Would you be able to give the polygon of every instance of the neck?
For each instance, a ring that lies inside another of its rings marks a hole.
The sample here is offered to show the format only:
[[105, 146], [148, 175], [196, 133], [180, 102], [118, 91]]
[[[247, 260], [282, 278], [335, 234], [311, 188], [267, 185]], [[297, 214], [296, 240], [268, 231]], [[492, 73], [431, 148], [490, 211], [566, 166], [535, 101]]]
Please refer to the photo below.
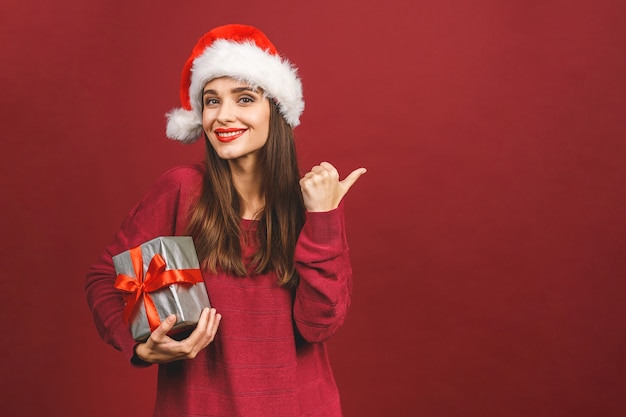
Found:
[[242, 217], [245, 219], [255, 219], [266, 203], [261, 191], [261, 173], [257, 166], [248, 166], [231, 162], [231, 173], [234, 186], [242, 198], [242, 204], [243, 210]]

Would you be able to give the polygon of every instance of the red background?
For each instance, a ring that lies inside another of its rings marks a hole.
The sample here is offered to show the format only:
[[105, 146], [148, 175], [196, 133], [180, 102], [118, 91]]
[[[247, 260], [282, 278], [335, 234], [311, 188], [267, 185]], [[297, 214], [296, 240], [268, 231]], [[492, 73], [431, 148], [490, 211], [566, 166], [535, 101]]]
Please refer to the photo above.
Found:
[[0, 408], [6, 416], [149, 416], [155, 391], [155, 369], [133, 370], [116, 351], [99, 341], [83, 296], [84, 274], [113, 235], [126, 213], [161, 172], [172, 166], [202, 159], [202, 146], [184, 146], [164, 139], [164, 113], [178, 105], [179, 72], [196, 39], [211, 27], [234, 21], [262, 27], [282, 52], [299, 66], [305, 89], [306, 111], [296, 132], [303, 170], [325, 159], [335, 163], [343, 175], [361, 165], [370, 169], [348, 194], [346, 205], [355, 279], [353, 306], [345, 326], [329, 344], [346, 416], [626, 416], [625, 233], [626, 145], [626, 4], [622, 0], [330, 1], [299, 2], [280, 0], [270, 2], [5, 0], [0, 9], [2, 151], [0, 157], [2, 204], [0, 251], [2, 266]]

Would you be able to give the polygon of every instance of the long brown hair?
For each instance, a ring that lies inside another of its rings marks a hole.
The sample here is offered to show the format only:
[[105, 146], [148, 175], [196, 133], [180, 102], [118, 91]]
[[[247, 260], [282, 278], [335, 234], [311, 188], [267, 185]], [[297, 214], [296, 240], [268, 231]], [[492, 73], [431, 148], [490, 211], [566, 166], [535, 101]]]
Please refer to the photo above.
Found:
[[206, 151], [206, 171], [204, 176], [201, 195], [192, 210], [188, 229], [188, 233], [193, 237], [200, 262], [211, 271], [215, 272], [219, 269], [236, 276], [265, 273], [272, 269], [277, 274], [279, 283], [284, 286], [293, 287], [297, 286], [298, 278], [294, 265], [294, 253], [296, 241], [304, 223], [305, 210], [299, 185], [300, 172], [298, 166], [293, 131], [280, 114], [275, 104], [270, 100], [269, 134], [266, 144], [261, 148], [259, 156], [262, 179], [261, 191], [265, 198], [265, 205], [258, 217], [257, 237], [259, 242], [259, 250], [252, 256], [250, 272], [243, 262], [240, 239], [241, 233], [240, 227], [242, 210], [241, 199], [234, 186], [228, 161], [220, 158], [210, 144], [205, 133]]

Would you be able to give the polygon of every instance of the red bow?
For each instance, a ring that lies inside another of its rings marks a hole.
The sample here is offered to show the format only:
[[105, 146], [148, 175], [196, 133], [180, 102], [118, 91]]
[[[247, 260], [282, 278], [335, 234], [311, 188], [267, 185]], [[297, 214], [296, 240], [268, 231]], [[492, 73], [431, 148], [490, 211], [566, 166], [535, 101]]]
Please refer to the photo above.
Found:
[[165, 270], [166, 266], [166, 262], [160, 254], [154, 254], [144, 278], [141, 246], [129, 250], [136, 278], [123, 274], [118, 274], [117, 278], [114, 284], [115, 288], [126, 293], [124, 297], [126, 302], [123, 313], [124, 322], [128, 324], [131, 316], [132, 316], [140, 299], [143, 299], [149, 326], [152, 332], [160, 325], [160, 319], [155, 305], [149, 293], [154, 292], [166, 286], [176, 283], [194, 284], [203, 282], [203, 278], [199, 269]]

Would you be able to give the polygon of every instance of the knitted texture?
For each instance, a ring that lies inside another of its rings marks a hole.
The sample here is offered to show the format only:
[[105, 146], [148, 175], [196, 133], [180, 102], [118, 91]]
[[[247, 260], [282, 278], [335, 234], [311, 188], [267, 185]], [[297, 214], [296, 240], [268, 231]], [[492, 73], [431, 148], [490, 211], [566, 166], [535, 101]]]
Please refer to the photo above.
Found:
[[[339, 396], [328, 358], [324, 341], [334, 334], [343, 322], [350, 302], [351, 290], [351, 273], [342, 206], [334, 211], [323, 213], [307, 213], [307, 219], [298, 241], [295, 254], [300, 283], [296, 291], [279, 287], [274, 273], [241, 278], [222, 273], [214, 274], [204, 271], [205, 282], [211, 303], [222, 315], [220, 327], [213, 343], [192, 360], [178, 361], [159, 366], [155, 416], [243, 416], [256, 417], [341, 416]], [[190, 206], [198, 198], [204, 168], [199, 165], [176, 168], [163, 175], [131, 212], [113, 241], [90, 271], [86, 281], [87, 299], [102, 339], [122, 351], [130, 361], [135, 343], [121, 318], [123, 305], [120, 295], [113, 287], [115, 272], [111, 263], [111, 256], [157, 236], [184, 234]], [[244, 256], [249, 256], [255, 249], [254, 235], [257, 222], [242, 219], [242, 229], [251, 243], [243, 248]]]

